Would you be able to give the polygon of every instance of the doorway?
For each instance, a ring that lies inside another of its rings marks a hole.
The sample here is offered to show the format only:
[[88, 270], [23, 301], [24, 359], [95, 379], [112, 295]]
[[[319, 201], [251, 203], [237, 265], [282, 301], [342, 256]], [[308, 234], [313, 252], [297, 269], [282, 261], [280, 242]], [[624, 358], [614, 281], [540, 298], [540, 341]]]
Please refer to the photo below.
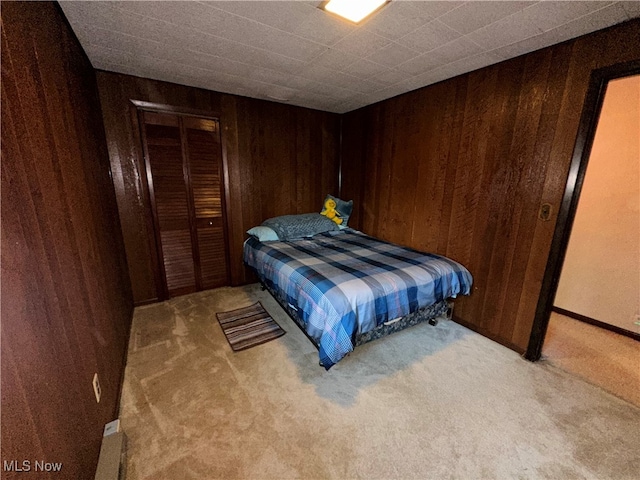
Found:
[[569, 240], [541, 354], [549, 364], [580, 377], [640, 407], [640, 327], [636, 323], [640, 310], [640, 74], [608, 81], [607, 87]]
[[571, 232], [553, 305], [553, 312], [640, 340], [639, 325], [635, 324], [640, 316], [640, 81], [640, 74], [609, 81], [607, 87]]
[[610, 81], [640, 74], [640, 61], [634, 61], [592, 71], [580, 122], [572, 159], [561, 205], [559, 209], [557, 222], [545, 271], [531, 334], [525, 358], [534, 362], [541, 358], [543, 345], [552, 312], [565, 257], [582, 187], [584, 183], [588, 163], [593, 145], [596, 130], [603, 104], [607, 87]]

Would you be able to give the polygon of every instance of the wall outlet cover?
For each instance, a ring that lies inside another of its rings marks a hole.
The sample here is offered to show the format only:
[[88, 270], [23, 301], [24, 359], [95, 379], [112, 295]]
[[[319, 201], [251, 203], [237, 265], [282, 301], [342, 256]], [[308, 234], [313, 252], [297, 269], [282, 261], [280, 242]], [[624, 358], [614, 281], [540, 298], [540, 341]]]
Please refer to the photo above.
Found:
[[105, 437], [111, 435], [120, 431], [120, 419], [116, 419], [106, 424], [105, 425], [103, 435]]

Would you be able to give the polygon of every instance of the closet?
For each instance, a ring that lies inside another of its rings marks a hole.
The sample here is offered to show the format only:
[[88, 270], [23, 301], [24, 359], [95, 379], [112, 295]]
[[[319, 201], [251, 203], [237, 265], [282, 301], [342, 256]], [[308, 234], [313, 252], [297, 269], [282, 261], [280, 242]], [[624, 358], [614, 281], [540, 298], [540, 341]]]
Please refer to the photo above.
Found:
[[160, 282], [159, 294], [163, 299], [229, 284], [229, 267], [226, 230], [219, 120], [215, 119], [161, 112], [138, 110], [138, 116], [144, 153], [147, 185], [153, 216]]

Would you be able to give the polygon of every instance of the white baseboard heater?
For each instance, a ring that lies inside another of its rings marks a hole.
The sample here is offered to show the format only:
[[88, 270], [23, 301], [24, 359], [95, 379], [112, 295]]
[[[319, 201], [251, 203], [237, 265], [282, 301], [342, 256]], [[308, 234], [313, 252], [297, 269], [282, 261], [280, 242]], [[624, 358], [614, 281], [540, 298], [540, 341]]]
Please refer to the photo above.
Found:
[[126, 437], [124, 432], [120, 431], [119, 420], [116, 420], [106, 425], [101, 447], [100, 454], [94, 480], [124, 480], [126, 476], [126, 463], [125, 459], [126, 451]]

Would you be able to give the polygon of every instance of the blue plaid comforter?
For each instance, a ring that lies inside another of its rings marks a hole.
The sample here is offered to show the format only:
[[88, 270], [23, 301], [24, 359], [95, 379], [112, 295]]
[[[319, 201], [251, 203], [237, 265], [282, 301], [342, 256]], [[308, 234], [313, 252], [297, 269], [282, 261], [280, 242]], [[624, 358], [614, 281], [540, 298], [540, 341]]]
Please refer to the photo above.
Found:
[[282, 293], [284, 298], [298, 311], [304, 323], [306, 331], [318, 344], [320, 359], [327, 370], [354, 349], [355, 335], [368, 331], [385, 322], [405, 315], [441, 300], [461, 294], [469, 295], [473, 278], [465, 267], [446, 257], [425, 253], [379, 240], [351, 229], [320, 234], [308, 239], [285, 242], [278, 241], [263, 243], [251, 236], [244, 244], [244, 261], [255, 269], [262, 281]]

